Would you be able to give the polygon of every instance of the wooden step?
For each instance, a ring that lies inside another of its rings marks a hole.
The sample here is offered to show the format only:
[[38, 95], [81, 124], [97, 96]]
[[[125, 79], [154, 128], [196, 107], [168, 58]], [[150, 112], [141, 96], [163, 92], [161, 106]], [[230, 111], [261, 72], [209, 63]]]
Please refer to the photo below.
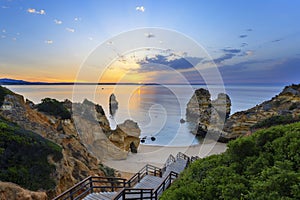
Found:
[[118, 193], [114, 192], [103, 192], [99, 193], [94, 193], [90, 194], [83, 199], [84, 200], [109, 200], [113, 199], [113, 197]]

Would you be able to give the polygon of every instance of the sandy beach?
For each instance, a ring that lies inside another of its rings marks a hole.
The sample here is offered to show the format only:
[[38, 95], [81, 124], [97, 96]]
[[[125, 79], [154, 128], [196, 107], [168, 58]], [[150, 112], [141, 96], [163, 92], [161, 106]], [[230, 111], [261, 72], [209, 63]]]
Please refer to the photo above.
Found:
[[226, 150], [226, 144], [213, 141], [207, 140], [201, 144], [194, 145], [190, 146], [158, 146], [144, 145], [140, 145], [138, 149], [138, 153], [136, 154], [129, 153], [129, 154], [126, 160], [111, 160], [107, 159], [103, 161], [105, 165], [115, 169], [120, 172], [133, 173], [137, 172], [144, 166], [148, 163], [161, 168], [171, 153], [174, 157], [179, 152], [184, 153], [189, 156], [198, 156], [201, 158], [211, 155], [216, 154], [220, 154]]

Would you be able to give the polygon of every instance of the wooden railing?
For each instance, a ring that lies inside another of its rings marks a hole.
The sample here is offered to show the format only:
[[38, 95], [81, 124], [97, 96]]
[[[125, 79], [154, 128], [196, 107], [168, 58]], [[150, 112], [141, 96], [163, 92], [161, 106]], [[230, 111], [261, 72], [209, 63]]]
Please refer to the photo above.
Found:
[[170, 186], [177, 177], [178, 179], [178, 174], [175, 172], [171, 171], [167, 177], [166, 175], [166, 177], [162, 183], [158, 186], [154, 192], [154, 199], [158, 199], [158, 198], [162, 193], [163, 192], [170, 187]]
[[118, 195], [114, 197], [114, 200], [120, 200], [118, 199], [127, 200], [136, 200], [143, 199], [148, 200], [146, 199], [152, 200], [153, 198], [153, 190], [155, 189], [140, 189], [128, 188], [124, 188]]
[[171, 154], [170, 154], [164, 165], [162, 169], [162, 174], [164, 174], [165, 173], [168, 166], [169, 166], [176, 161], [176, 158]]
[[199, 156], [191, 156], [191, 160], [190, 158], [191, 162], [192, 163], [200, 158]]
[[106, 177], [90, 176], [85, 179], [58, 196], [53, 199], [54, 200], [75, 200], [84, 198], [86, 196], [91, 193], [98, 192], [113, 192], [121, 189], [125, 187], [126, 187], [126, 179], [120, 178], [110, 177]]
[[133, 175], [132, 178], [127, 181], [127, 185], [129, 188], [133, 186], [139, 182], [141, 181], [141, 179], [147, 175], [150, 175], [162, 177], [162, 170], [159, 168], [149, 164], [145, 165], [140, 171]]
[[131, 188], [143, 179], [147, 175], [157, 176], [162, 177], [163, 173], [165, 173], [167, 167], [178, 159], [182, 159], [187, 160], [187, 166], [191, 160], [192, 161], [199, 158], [197, 157], [192, 158], [192, 159], [183, 153], [179, 152], [176, 157], [170, 155], [167, 160], [162, 169], [149, 164], [145, 166], [138, 172], [132, 176], [132, 178], [127, 181], [123, 178], [107, 177], [102, 177], [92, 176], [88, 177], [63, 193], [53, 199], [54, 200], [78, 200], [83, 198], [91, 193], [98, 192], [111, 192], [120, 191], [114, 199], [116, 200], [120, 199], [158, 199], [159, 195], [169, 187], [172, 183], [179, 175], [175, 172], [171, 171], [165, 178], [161, 184], [157, 188], [151, 189], [135, 189]]

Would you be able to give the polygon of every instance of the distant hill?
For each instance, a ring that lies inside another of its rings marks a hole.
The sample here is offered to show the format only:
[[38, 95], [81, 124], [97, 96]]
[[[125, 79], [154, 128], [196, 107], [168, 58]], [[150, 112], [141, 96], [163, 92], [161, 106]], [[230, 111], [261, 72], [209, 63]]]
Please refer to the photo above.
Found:
[[6, 78], [2, 78], [1, 80], [0, 78], [0, 84], [6, 85], [21, 84], [29, 84], [31, 83], [23, 80], [18, 80]]
[[1, 79], [0, 80], [0, 85], [72, 85], [75, 83], [56, 83], [40, 82], [32, 82], [21, 80], [11, 79], [7, 78], [3, 78]]

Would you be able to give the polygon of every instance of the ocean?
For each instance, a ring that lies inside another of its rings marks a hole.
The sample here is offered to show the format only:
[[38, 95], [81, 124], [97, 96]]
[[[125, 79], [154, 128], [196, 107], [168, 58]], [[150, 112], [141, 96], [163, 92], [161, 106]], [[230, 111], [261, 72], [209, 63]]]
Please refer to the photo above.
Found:
[[[231, 114], [240, 111], [248, 109], [262, 102], [270, 99], [283, 90], [283, 86], [228, 86], [224, 87], [214, 86], [207, 87], [204, 85], [147, 85], [143, 86], [139, 85], [80, 85], [76, 86], [68, 85], [11, 85], [6, 87], [32, 101], [38, 104], [42, 99], [48, 97], [62, 101], [69, 98], [72, 102], [82, 102], [85, 98], [99, 104], [102, 106], [110, 122], [111, 128], [116, 128], [116, 125], [122, 123], [127, 119], [131, 119], [137, 122], [142, 132], [140, 137], [145, 137], [145, 145], [175, 146], [188, 146], [199, 142], [192, 133], [188, 123], [180, 123], [180, 119], [185, 119], [185, 114], [186, 106], [195, 89], [202, 88], [209, 88], [212, 98], [216, 98], [218, 92], [223, 91], [227, 93], [230, 97], [232, 102]], [[118, 102], [118, 108], [112, 116], [109, 111], [109, 96], [114, 93]], [[155, 141], [151, 140], [151, 136], [155, 138]]]

